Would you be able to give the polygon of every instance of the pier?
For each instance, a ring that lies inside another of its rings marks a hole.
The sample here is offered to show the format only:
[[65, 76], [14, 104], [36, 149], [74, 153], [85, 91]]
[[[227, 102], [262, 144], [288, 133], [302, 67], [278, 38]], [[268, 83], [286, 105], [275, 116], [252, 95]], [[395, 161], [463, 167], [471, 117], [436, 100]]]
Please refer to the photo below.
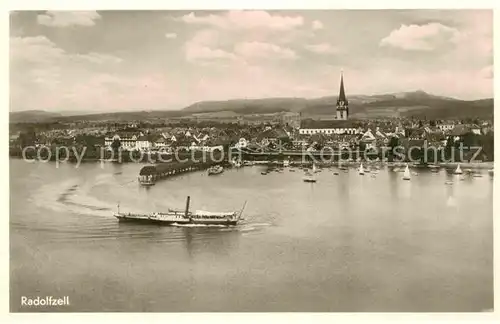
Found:
[[139, 175], [139, 181], [142, 183], [155, 183], [156, 181], [189, 172], [195, 171], [204, 170], [216, 164], [220, 164], [224, 163], [216, 160], [211, 161], [199, 162], [192, 161], [160, 163], [153, 165], [145, 166], [140, 170]]

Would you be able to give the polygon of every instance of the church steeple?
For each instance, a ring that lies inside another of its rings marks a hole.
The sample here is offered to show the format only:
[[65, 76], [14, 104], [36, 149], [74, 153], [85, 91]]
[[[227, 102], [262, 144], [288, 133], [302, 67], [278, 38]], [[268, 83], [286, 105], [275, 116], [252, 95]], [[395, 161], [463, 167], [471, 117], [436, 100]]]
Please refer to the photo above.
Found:
[[337, 111], [336, 115], [337, 119], [342, 120], [347, 120], [348, 118], [348, 102], [345, 93], [343, 78], [343, 73], [341, 70], [341, 74], [340, 89], [339, 96], [337, 102], [337, 108], [336, 106]]
[[341, 76], [340, 91], [338, 101], [342, 101], [346, 103], [347, 103], [346, 97], [345, 94], [343, 79], [343, 72], [341, 72]]

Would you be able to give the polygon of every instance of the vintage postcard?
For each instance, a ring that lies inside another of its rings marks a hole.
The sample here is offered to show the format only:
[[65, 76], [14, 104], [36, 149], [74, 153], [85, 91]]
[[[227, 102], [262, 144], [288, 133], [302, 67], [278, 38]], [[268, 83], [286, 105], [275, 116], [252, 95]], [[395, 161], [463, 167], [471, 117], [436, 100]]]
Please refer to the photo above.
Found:
[[493, 96], [493, 9], [430, 10], [404, 9], [365, 10], [99, 10], [95, 11], [19, 10], [10, 12], [9, 39], [10, 312], [402, 312], [494, 312], [493, 252], [494, 113]]

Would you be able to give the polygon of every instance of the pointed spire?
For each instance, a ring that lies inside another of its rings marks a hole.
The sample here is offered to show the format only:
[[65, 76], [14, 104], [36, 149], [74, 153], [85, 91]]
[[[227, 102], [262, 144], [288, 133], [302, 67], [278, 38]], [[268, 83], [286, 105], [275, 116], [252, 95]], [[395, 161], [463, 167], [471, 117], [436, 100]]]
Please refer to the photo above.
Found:
[[341, 76], [340, 91], [338, 99], [340, 101], [347, 102], [345, 94], [343, 79], [343, 70], [341, 70]]

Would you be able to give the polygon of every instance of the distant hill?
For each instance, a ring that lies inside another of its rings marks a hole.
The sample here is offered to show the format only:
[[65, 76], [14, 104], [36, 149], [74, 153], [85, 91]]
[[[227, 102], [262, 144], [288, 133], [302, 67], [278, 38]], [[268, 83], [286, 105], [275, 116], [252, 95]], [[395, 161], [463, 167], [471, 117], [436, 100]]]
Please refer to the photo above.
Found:
[[[218, 118], [236, 117], [240, 115], [257, 114], [265, 114], [281, 112], [299, 112], [306, 116], [329, 115], [335, 114], [336, 96], [328, 96], [314, 99], [292, 98], [241, 99], [222, 101], [204, 101], [193, 104], [181, 110], [165, 111], [140, 111], [91, 114], [76, 113], [72, 117], [69, 111], [58, 113], [53, 113], [37, 110], [14, 112], [10, 113], [10, 123], [33, 122], [103, 120], [126, 121], [168, 118], [190, 116]], [[494, 99], [487, 99], [467, 101], [433, 95], [420, 91], [418, 91], [377, 95], [356, 95], [348, 96], [350, 116], [356, 118], [405, 117], [411, 116], [430, 119], [493, 117]]]
[[[493, 99], [487, 99], [472, 101], [466, 101], [429, 94], [419, 90], [420, 91], [375, 95], [358, 95], [348, 96], [350, 112], [351, 116], [360, 118], [383, 117], [425, 116], [429, 118], [449, 118], [484, 117], [493, 115]], [[317, 115], [332, 114], [335, 110], [337, 96], [329, 96], [314, 99], [296, 98], [280, 98], [216, 101], [199, 102], [182, 109], [186, 113], [202, 113], [224, 111], [232, 111], [239, 114], [270, 113], [285, 111], [290, 112], [301, 112], [307, 115]]]
[[302, 111], [307, 105], [307, 99], [301, 98], [267, 98], [263, 99], [239, 99], [223, 101], [204, 101], [193, 104], [183, 109], [182, 111], [191, 113], [227, 111], [231, 111], [242, 114], [261, 113], [267, 113], [285, 111]]
[[30, 123], [42, 122], [46, 122], [54, 120], [57, 118], [62, 116], [61, 114], [48, 112], [41, 110], [26, 110], [28, 111], [10, 112], [9, 117], [10, 122], [15, 123], [25, 122]]

